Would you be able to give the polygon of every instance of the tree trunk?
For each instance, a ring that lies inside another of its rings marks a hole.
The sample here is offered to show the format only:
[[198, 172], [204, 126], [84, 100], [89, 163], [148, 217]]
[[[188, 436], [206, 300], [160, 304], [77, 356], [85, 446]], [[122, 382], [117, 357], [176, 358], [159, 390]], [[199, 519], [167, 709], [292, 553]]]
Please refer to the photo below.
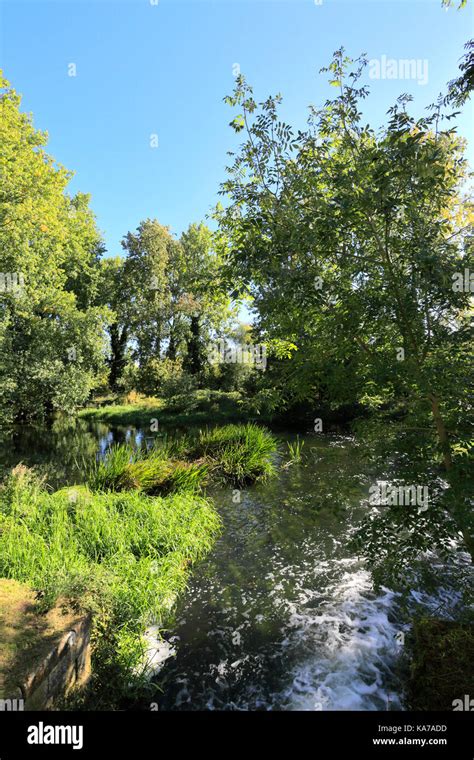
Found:
[[118, 382], [126, 364], [125, 353], [128, 336], [127, 328], [123, 327], [121, 332], [118, 323], [115, 323], [110, 326], [111, 352], [111, 357], [109, 363], [110, 368], [109, 383], [111, 390], [117, 390]]
[[167, 352], [167, 357], [172, 360], [176, 360], [176, 353], [177, 349], [174, 329], [171, 326], [170, 333], [169, 342]]
[[[431, 409], [442, 451], [445, 470], [449, 474], [452, 468], [453, 464], [448, 434], [440, 411], [439, 400], [435, 394], [429, 394], [428, 397], [431, 404]], [[462, 534], [464, 542], [473, 562], [474, 562], [474, 539], [465, 527], [458, 525]], [[452, 515], [457, 522], [457, 517]]]
[[202, 369], [202, 361], [200, 341], [200, 317], [194, 314], [191, 318], [191, 323], [190, 328], [191, 336], [187, 343], [188, 354], [187, 361], [190, 373], [193, 375], [198, 375]]

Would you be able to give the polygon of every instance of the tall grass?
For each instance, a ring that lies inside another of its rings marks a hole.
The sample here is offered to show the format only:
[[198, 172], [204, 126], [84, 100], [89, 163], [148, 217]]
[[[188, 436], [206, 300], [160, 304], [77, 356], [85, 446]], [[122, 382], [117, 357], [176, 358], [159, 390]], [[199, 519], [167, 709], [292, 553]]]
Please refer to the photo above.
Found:
[[89, 474], [88, 481], [92, 491], [102, 491], [140, 490], [151, 494], [199, 491], [212, 476], [215, 480], [244, 484], [266, 477], [274, 473], [272, 458], [276, 448], [276, 441], [269, 431], [250, 423], [245, 425], [229, 425], [201, 431], [197, 434], [175, 438], [167, 437], [147, 451], [126, 445], [112, 446], [101, 461], [97, 462]]
[[264, 478], [274, 473], [273, 456], [277, 449], [276, 440], [269, 431], [254, 424], [249, 423], [245, 425], [229, 425], [201, 431], [192, 449], [193, 455], [205, 458], [210, 464], [212, 470], [220, 479], [241, 484]]
[[[93, 613], [94, 623], [96, 675], [104, 684], [111, 679], [109, 689], [115, 691], [133, 682], [132, 674], [139, 665], [143, 650], [142, 635], [147, 625], [164, 620], [179, 593], [185, 587], [190, 564], [209, 551], [221, 522], [209, 501], [194, 494], [177, 494], [163, 498], [152, 498], [137, 491], [125, 492], [93, 493], [86, 487], [64, 489], [52, 494], [47, 492], [25, 468], [16, 469], [0, 489], [0, 576], [23, 581], [42, 593], [41, 603], [46, 609], [59, 598], [67, 600], [82, 610]], [[116, 453], [114, 464], [124, 460]]]
[[304, 445], [304, 439], [302, 442], [297, 435], [297, 440], [294, 442], [287, 442], [288, 451], [290, 455], [290, 459], [288, 460], [287, 465], [298, 464], [302, 462], [302, 452]]
[[183, 449], [183, 442], [166, 442], [147, 451], [126, 445], [115, 445], [110, 448], [103, 459], [98, 461], [89, 471], [88, 482], [91, 489], [95, 491], [107, 491], [140, 490], [146, 493], [155, 495], [182, 492], [196, 492], [206, 483], [208, 468], [203, 462], [188, 462], [169, 458]]
[[46, 609], [61, 597], [94, 617], [94, 681], [99, 699], [94, 708], [114, 705], [136, 684], [145, 649], [143, 634], [147, 626], [165, 620], [178, 594], [185, 587], [190, 564], [209, 551], [220, 525], [219, 517], [208, 500], [198, 494], [210, 478], [228, 482], [243, 483], [265, 477], [273, 472], [272, 458], [276, 448], [276, 441], [269, 432], [253, 424], [230, 425], [176, 438], [164, 438], [148, 450], [122, 445], [112, 446], [103, 459], [97, 462], [87, 475], [87, 485], [73, 487], [50, 493], [32, 472], [23, 466], [18, 466], [0, 487], [0, 576], [22, 581], [42, 592], [41, 605]]

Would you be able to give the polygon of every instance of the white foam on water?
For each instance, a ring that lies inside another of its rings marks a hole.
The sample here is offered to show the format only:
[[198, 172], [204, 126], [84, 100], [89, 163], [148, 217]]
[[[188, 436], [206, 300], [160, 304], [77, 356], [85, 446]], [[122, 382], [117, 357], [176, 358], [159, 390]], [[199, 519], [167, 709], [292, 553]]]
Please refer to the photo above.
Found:
[[145, 648], [144, 663], [145, 671], [150, 678], [158, 674], [168, 659], [176, 655], [176, 650], [169, 641], [164, 640], [161, 634], [161, 629], [157, 626], [150, 626], [145, 632], [143, 636], [145, 643]]
[[[301, 589], [298, 600], [290, 605], [290, 628], [284, 645], [305, 652], [290, 674], [290, 681], [277, 700], [284, 710], [368, 710], [401, 709], [401, 702], [394, 683], [393, 668], [400, 654], [400, 647], [395, 636], [401, 629], [389, 620], [389, 615], [396, 601], [396, 594], [384, 588], [377, 596], [371, 590], [371, 577], [369, 572], [361, 567], [357, 560], [345, 559], [320, 563], [319, 569], [329, 578], [328, 586], [314, 600], [318, 606], [308, 610], [312, 595], [311, 590]], [[392, 683], [393, 691], [386, 687]]]

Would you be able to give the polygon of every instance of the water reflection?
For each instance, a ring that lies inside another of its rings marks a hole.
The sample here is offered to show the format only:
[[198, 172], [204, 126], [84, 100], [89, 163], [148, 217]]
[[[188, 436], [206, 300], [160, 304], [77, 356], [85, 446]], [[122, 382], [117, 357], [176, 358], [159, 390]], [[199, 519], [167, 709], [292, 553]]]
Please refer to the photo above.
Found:
[[33, 466], [46, 476], [47, 483], [54, 489], [61, 487], [84, 482], [86, 472], [98, 456], [103, 456], [108, 448], [114, 443], [129, 443], [139, 446], [145, 441], [144, 432], [133, 427], [111, 426], [98, 422], [92, 422], [66, 417], [57, 418], [50, 428], [30, 426], [18, 426], [8, 440], [0, 445], [0, 477], [8, 469], [21, 462], [29, 466]]

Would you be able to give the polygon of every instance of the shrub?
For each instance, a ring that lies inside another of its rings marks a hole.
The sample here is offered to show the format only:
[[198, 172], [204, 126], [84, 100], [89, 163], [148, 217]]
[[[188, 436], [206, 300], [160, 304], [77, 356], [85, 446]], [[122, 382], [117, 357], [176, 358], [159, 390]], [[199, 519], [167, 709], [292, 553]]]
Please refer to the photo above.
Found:
[[152, 395], [157, 394], [163, 397], [168, 398], [178, 395], [190, 393], [196, 386], [196, 382], [194, 378], [183, 370], [182, 361], [178, 359], [173, 360], [166, 357], [158, 359], [154, 358], [147, 361], [144, 366], [138, 370], [137, 385], [138, 390], [143, 393]]
[[453, 702], [458, 699], [463, 701], [465, 695], [472, 695], [472, 685], [474, 681], [474, 625], [468, 622], [464, 623], [430, 618], [422, 618], [415, 621], [408, 645], [412, 655], [411, 672], [407, 692], [408, 710], [452, 711], [454, 706]]

